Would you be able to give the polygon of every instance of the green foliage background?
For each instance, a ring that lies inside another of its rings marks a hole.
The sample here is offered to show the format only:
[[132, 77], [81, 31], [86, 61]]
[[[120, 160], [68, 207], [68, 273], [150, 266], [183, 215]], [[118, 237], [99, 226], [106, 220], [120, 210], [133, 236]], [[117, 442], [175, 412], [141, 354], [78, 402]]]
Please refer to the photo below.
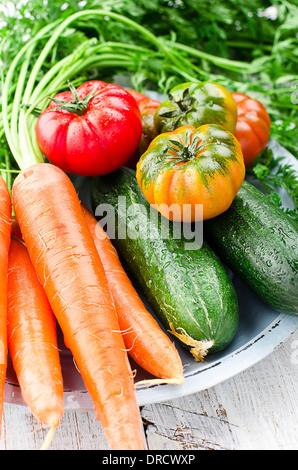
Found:
[[[245, 92], [258, 99], [266, 106], [272, 121], [271, 136], [297, 157], [297, 122], [298, 80], [297, 69], [298, 43], [297, 39], [298, 7], [296, 1], [276, 0], [271, 1], [247, 0], [102, 0], [65, 1], [57, 0], [4, 1], [0, 7], [0, 43], [3, 78], [18, 50], [44, 26], [66, 17], [77, 11], [98, 8], [106, 10], [107, 14], [104, 18], [93, 18], [91, 14], [87, 22], [78, 20], [62, 34], [41, 73], [49, 69], [66, 55], [80, 47], [86, 39], [96, 37], [99, 43], [107, 46], [107, 51], [129, 51], [126, 66], [106, 65], [102, 70], [95, 67], [85, 68], [76, 78], [77, 84], [86, 78], [96, 78], [108, 81], [117, 73], [126, 74], [131, 78], [132, 84], [138, 90], [154, 89], [166, 93], [174, 85], [191, 77], [201, 80], [216, 80], [232, 91]], [[147, 38], [128, 25], [108, 17], [110, 11], [126, 16], [149, 30], [167, 50], [168, 54], [153, 46]], [[274, 163], [267, 153], [257, 164], [263, 165], [254, 174], [260, 179], [265, 178], [268, 171], [274, 169]], [[291, 173], [289, 182], [286, 173], [281, 177], [289, 187], [297, 206], [297, 183]], [[38, 56], [43, 45], [41, 40], [34, 52], [32, 64]], [[6, 146], [5, 137], [0, 121], [0, 135], [3, 150]], [[12, 81], [11, 85], [12, 91], [16, 83]], [[44, 43], [49, 39], [45, 37]]]

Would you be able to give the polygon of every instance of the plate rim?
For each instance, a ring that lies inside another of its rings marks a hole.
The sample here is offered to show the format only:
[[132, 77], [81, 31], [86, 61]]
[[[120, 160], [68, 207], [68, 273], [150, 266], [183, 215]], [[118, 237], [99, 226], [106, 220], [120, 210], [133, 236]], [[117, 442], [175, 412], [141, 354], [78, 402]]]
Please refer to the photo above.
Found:
[[[143, 406], [149, 403], [145, 398], [144, 391], [150, 390], [151, 394], [150, 403], [157, 403], [183, 397], [195, 393], [208, 389], [235, 376], [256, 364], [265, 358], [292, 336], [298, 330], [297, 317], [286, 314], [278, 314], [269, 325], [256, 335], [247, 343], [241, 346], [221, 359], [214, 363], [185, 377], [184, 383], [180, 385], [172, 385], [166, 384], [153, 386], [146, 390], [144, 385], [137, 389], [137, 395], [138, 403]], [[200, 374], [204, 374], [204, 383], [200, 385]], [[161, 400], [159, 392], [162, 388], [164, 393]], [[232, 367], [229, 374], [226, 371], [232, 363]], [[259, 352], [262, 347], [262, 353]], [[265, 349], [264, 344], [267, 346]]]
[[[161, 403], [180, 398], [209, 389], [235, 376], [251, 367], [267, 357], [293, 335], [298, 330], [297, 317], [286, 314], [279, 314], [269, 325], [251, 339], [251, 340], [217, 361], [208, 365], [200, 370], [199, 369], [185, 376], [183, 384], [176, 385], [170, 384], [161, 384], [149, 386], [145, 385], [138, 386], [136, 381], [136, 396], [139, 407], [151, 404]], [[92, 411], [94, 407], [92, 400], [87, 390], [66, 390], [64, 393], [64, 409], [69, 411], [73, 410]], [[17, 384], [5, 381], [5, 402], [26, 406], [21, 394], [20, 388]], [[204, 381], [200, 382], [201, 374], [204, 374]], [[225, 371], [230, 370], [228, 374]]]

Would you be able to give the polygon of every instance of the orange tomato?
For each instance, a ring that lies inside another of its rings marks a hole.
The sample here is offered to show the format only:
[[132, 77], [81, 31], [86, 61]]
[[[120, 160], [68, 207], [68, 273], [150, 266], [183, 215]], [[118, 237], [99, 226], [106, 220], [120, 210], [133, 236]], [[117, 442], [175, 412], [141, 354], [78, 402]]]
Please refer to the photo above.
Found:
[[157, 109], [161, 103], [158, 101], [152, 99], [145, 95], [141, 93], [131, 89], [132, 90], [127, 90], [135, 99], [139, 107], [141, 115], [142, 123], [142, 136], [138, 148], [134, 154], [125, 165], [126, 166], [135, 170], [138, 161], [140, 157], [147, 149], [152, 140], [157, 136], [157, 132], [154, 125], [154, 116]]
[[[241, 186], [245, 175], [245, 169], [243, 157], [240, 145], [232, 133], [220, 126], [213, 124], [207, 124], [196, 129], [192, 126], [182, 126], [173, 131], [161, 134], [155, 138], [138, 162], [136, 174], [139, 186], [148, 202], [156, 207], [159, 212], [170, 220], [192, 222], [197, 220], [213, 218], [228, 209]], [[196, 210], [198, 204], [203, 204], [203, 216]]]
[[234, 134], [240, 143], [242, 149], [245, 165], [245, 166], [249, 166], [253, 161], [264, 149], [268, 143], [270, 135], [270, 129], [271, 121], [264, 105], [257, 100], [250, 98], [248, 95], [239, 93], [232, 93], [232, 95], [237, 104], [238, 117], [235, 132]]

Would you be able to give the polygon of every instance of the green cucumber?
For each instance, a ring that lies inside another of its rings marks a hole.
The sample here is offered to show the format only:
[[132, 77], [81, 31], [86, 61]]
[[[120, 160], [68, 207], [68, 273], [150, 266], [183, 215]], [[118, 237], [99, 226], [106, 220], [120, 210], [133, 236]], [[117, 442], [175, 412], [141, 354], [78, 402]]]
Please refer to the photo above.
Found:
[[[127, 269], [138, 282], [155, 313], [165, 327], [178, 338], [180, 343], [191, 351], [196, 360], [202, 360], [207, 353], [224, 349], [234, 338], [238, 325], [238, 302], [234, 287], [224, 267], [209, 246], [204, 242], [201, 248], [186, 249], [187, 238], [176, 239], [173, 235], [173, 222], [167, 221], [170, 231], [170, 237], [161, 236], [161, 225], [163, 217], [154, 209], [155, 217], [150, 217], [150, 207], [139, 188], [134, 171], [122, 168], [112, 174], [93, 179], [92, 194], [92, 203], [95, 214], [97, 205], [110, 204], [115, 210], [116, 216], [115, 239], [112, 240]], [[127, 213], [120, 209], [118, 196], [126, 197]], [[113, 215], [110, 210], [104, 217], [105, 222], [112, 223]], [[124, 237], [119, 231], [124, 228], [130, 233], [130, 237]]]
[[263, 193], [245, 180], [241, 188], [229, 209], [224, 213], [204, 223], [204, 236], [219, 256], [245, 284], [259, 296], [267, 305], [280, 312], [294, 315], [298, 315], [298, 275], [298, 233], [296, 223], [268, 199]]

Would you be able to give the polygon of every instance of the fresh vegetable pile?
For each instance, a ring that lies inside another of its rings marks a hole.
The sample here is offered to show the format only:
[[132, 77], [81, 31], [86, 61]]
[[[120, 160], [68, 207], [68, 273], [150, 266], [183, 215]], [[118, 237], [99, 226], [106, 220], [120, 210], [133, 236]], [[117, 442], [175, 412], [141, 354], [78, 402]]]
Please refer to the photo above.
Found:
[[[272, 122], [263, 104], [236, 89], [231, 90], [199, 68], [193, 59], [199, 54], [224, 69], [244, 69], [247, 64], [204, 54], [197, 49], [161, 38], [128, 17], [109, 10], [86, 8], [51, 22], [35, 32], [9, 61], [7, 68], [2, 70], [2, 114], [0, 124], [1, 154], [0, 201], [0, 268], [3, 281], [0, 287], [0, 416], [2, 412], [8, 349], [26, 403], [37, 420], [51, 427], [43, 448], [48, 446], [63, 414], [63, 380], [57, 346], [56, 319], [93, 402], [96, 416], [100, 421], [112, 449], [145, 449], [133, 375], [128, 355], [153, 377], [147, 384], [169, 383], [178, 386], [183, 382], [183, 366], [173, 340], [190, 352], [190, 360], [202, 361], [207, 355], [225, 348], [236, 335], [239, 317], [237, 294], [223, 264], [223, 260], [267, 304], [283, 313], [297, 315], [297, 226], [294, 220], [244, 179], [245, 172], [267, 146]], [[163, 66], [163, 78], [168, 84], [168, 98], [159, 102], [134, 89], [127, 89], [101, 79], [110, 70], [138, 71], [140, 56]], [[98, 206], [107, 204], [113, 209], [103, 220], [116, 228], [112, 241], [79, 199], [71, 179], [73, 174], [92, 177], [92, 203], [95, 214]], [[103, 40], [100, 27], [108, 18], [120, 28], [127, 28], [136, 43]], [[187, 249], [188, 238], [184, 233], [177, 237], [177, 222], [189, 227], [203, 220], [205, 240]], [[167, 333], [147, 311], [127, 274], [135, 276]], [[8, 34], [1, 44], [2, 60], [6, 62], [11, 43]], [[126, 211], [118, 203], [124, 195], [127, 203]], [[70, 35], [76, 46], [71, 52], [68, 44]], [[257, 70], [258, 61], [251, 65]]]
[[[92, 197], [94, 208], [105, 202], [115, 208], [116, 216], [116, 237], [114, 243], [118, 251], [125, 260], [125, 264], [140, 284], [154, 310], [168, 330], [188, 349], [197, 361], [202, 361], [208, 352], [221, 350], [230, 343], [235, 335], [238, 324], [238, 306], [236, 294], [230, 278], [216, 255], [205, 241], [201, 248], [199, 243], [190, 250], [185, 249], [187, 240], [183, 235], [179, 238], [175, 237], [173, 224], [170, 224], [169, 236], [162, 236], [163, 219], [159, 216], [154, 218], [150, 217], [150, 206], [140, 191], [133, 169], [123, 168], [105, 177], [96, 177], [93, 183]], [[126, 196], [129, 215], [125, 216], [118, 204], [118, 198], [121, 194]], [[117, 228], [124, 226], [131, 235], [123, 239]], [[110, 222], [108, 213], [106, 221]]]

